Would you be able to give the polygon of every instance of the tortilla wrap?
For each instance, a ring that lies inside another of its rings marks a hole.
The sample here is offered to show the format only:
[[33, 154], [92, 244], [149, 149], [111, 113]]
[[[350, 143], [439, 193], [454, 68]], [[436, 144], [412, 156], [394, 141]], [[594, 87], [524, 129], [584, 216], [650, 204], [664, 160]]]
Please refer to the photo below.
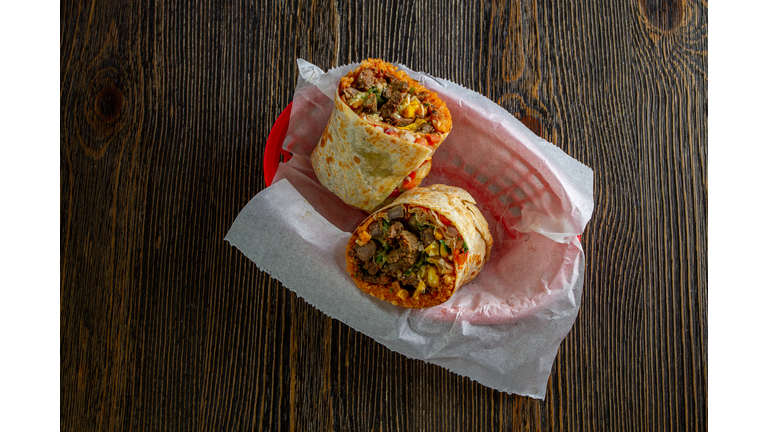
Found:
[[[449, 300], [461, 286], [475, 278], [489, 258], [493, 241], [487, 222], [478, 209], [472, 196], [461, 188], [435, 184], [425, 188], [417, 187], [402, 194], [390, 204], [378, 210], [366, 218], [351, 236], [346, 249], [347, 271], [361, 290], [375, 297], [396, 305], [412, 308], [421, 308], [434, 306]], [[402, 226], [402, 230], [396, 226], [399, 222]]]
[[[389, 63], [378, 60], [367, 60], [341, 80], [334, 101], [334, 109], [325, 130], [311, 156], [312, 165], [319, 182], [351, 206], [370, 212], [392, 200], [398, 194], [419, 184], [431, 169], [431, 156], [447, 136], [452, 124], [448, 109], [435, 93], [428, 90]], [[385, 99], [381, 90], [373, 86], [365, 93], [354, 88], [356, 77], [366, 70], [379, 71], [378, 86], [411, 90], [401, 91], [388, 89], [385, 93], [398, 95], [402, 103], [395, 109], [385, 107], [397, 98]], [[366, 95], [367, 100], [373, 102], [363, 107], [360, 95]], [[357, 113], [347, 103], [359, 104]], [[401, 127], [389, 123], [411, 122]], [[401, 87], [386, 84], [390, 79]], [[419, 113], [433, 116], [419, 118]], [[381, 119], [386, 111], [390, 117]], [[402, 117], [398, 112], [413, 118]], [[406, 102], [412, 102], [411, 110]], [[439, 125], [436, 129], [432, 124]]]

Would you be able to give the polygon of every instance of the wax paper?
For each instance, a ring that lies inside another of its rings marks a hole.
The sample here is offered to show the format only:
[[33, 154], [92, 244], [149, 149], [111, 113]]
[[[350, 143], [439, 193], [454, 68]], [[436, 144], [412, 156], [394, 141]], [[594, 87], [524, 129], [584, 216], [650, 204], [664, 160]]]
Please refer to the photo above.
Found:
[[346, 272], [345, 245], [354, 228], [365, 218], [366, 213], [348, 206], [317, 182], [309, 158], [333, 110], [333, 95], [340, 77], [358, 65], [349, 65], [325, 72], [306, 61], [298, 60], [300, 75], [295, 91], [289, 127], [283, 147], [294, 155], [279, 167], [273, 184], [255, 196], [239, 214], [225, 238], [258, 266], [322, 312], [406, 356], [432, 363], [497, 390], [542, 399], [546, 396], [546, 384], [560, 343], [571, 329], [579, 309], [583, 284], [584, 254], [579, 236], [593, 213], [593, 171], [552, 144], [536, 136], [508, 112], [485, 97], [452, 82], [399, 66], [430, 89], [438, 92], [452, 113], [453, 130], [433, 156], [432, 172], [421, 185], [440, 183], [462, 187], [474, 196], [495, 237], [490, 259], [478, 276], [442, 305], [424, 309], [410, 309], [394, 306], [361, 292]]

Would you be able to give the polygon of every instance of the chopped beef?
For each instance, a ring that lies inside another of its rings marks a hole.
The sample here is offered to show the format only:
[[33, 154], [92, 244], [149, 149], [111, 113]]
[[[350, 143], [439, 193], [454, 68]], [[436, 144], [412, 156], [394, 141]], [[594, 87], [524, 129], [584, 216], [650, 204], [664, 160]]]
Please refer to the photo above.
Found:
[[395, 113], [402, 100], [405, 96], [407, 88], [407, 84], [404, 82], [395, 80], [391, 87], [387, 87], [391, 90], [389, 99], [381, 108], [381, 114], [382, 118], [390, 118]]
[[404, 226], [401, 222], [397, 221], [397, 222], [392, 223], [389, 228], [389, 231], [387, 235], [387, 239], [393, 239], [399, 236], [402, 231], [404, 230]]
[[420, 280], [415, 272], [404, 276], [402, 280], [402, 284], [406, 285], [410, 285], [414, 287], [418, 287], [418, 284]]
[[376, 251], [377, 247], [375, 241], [370, 241], [364, 245], [355, 247], [355, 251], [357, 258], [363, 261], [369, 261]]
[[380, 113], [382, 119], [388, 119], [392, 117], [392, 115], [396, 110], [399, 104], [399, 101], [395, 103], [393, 97], [386, 102], [386, 103], [381, 106]]
[[388, 72], [386, 72], [384, 76], [384, 79], [390, 86], [397, 82], [401, 82], [396, 76]]
[[418, 128], [417, 132], [426, 133], [434, 133], [436, 129], [432, 126], [431, 122], [427, 122], [423, 124]]
[[[343, 88], [341, 96], [359, 116], [372, 123], [386, 123], [394, 128], [385, 129], [386, 133], [405, 139], [411, 140], [411, 134], [433, 134], [445, 128], [440, 122], [444, 117], [448, 117], [441, 102], [434, 100], [434, 94], [417, 83], [411, 83], [410, 79], [400, 75], [403, 79], [390, 72], [388, 68], [381, 68], [371, 65], [349, 73], [342, 82]], [[409, 118], [402, 118], [399, 110], [403, 110]], [[407, 100], [410, 107], [406, 109], [404, 104]], [[367, 92], [363, 101], [361, 92]], [[371, 118], [371, 114], [379, 115]], [[419, 125], [414, 127], [414, 121]], [[408, 131], [402, 130], [408, 126]]]
[[435, 241], [434, 232], [433, 228], [430, 227], [426, 227], [425, 229], [420, 232], [420, 238], [422, 243], [425, 247], [430, 245], [431, 243]]
[[407, 91], [408, 91], [409, 87], [409, 86], [405, 81], [401, 81], [395, 78], [394, 78], [391, 83], [392, 90], [393, 92], [393, 97], [395, 92], [400, 93], [402, 98]]
[[399, 234], [399, 244], [400, 248], [406, 250], [410, 254], [419, 252], [419, 241], [418, 237], [409, 231], [405, 230]]
[[365, 99], [363, 103], [363, 112], [368, 113], [374, 113], [378, 111], [377, 103], [377, 99], [375, 94], [371, 93]]
[[446, 232], [447, 236], [451, 237], [455, 237], [459, 235], [459, 234], [458, 230], [454, 227], [452, 226], [450, 226], [446, 228]]
[[407, 250], [400, 248], [394, 250], [387, 255], [387, 266], [389, 270], [395, 269], [406, 270], [411, 267], [415, 263], [418, 256], [418, 251], [414, 254], [409, 254]]
[[359, 75], [355, 82], [355, 86], [358, 90], [362, 91], [366, 91], [374, 85], [376, 81], [374, 73], [371, 69], [364, 69]]
[[380, 220], [376, 220], [368, 226], [368, 232], [371, 236], [371, 237], [375, 239], [379, 239], [383, 237], [384, 236], [382, 224]]
[[387, 263], [402, 270], [406, 270], [415, 264], [418, 258], [420, 252], [419, 247], [419, 241], [417, 237], [407, 230], [403, 230], [398, 237], [398, 247], [387, 255]]
[[399, 127], [406, 126], [413, 123], [415, 119], [404, 118], [399, 116], [400, 115], [393, 115], [392, 118], [392, 123], [395, 127]]
[[[418, 276], [421, 270], [429, 270], [420, 266], [427, 265], [436, 268], [440, 275], [453, 274], [454, 268], [450, 256], [446, 258], [432, 255], [432, 259], [427, 259], [427, 253], [424, 249], [435, 242], [436, 229], [432, 224], [424, 226], [419, 217], [427, 223], [435, 223], [423, 211], [412, 209], [406, 211], [407, 205], [400, 205], [387, 209], [386, 213], [389, 223], [382, 217], [376, 219], [367, 226], [367, 233], [372, 237], [366, 245], [354, 247], [358, 279], [375, 284], [387, 284], [397, 281], [412, 294], [426, 278]], [[450, 226], [445, 229], [447, 245], [452, 248], [461, 247], [462, 238], [455, 226]]]
[[359, 92], [358, 90], [352, 87], [348, 87], [344, 89], [344, 94], [348, 97], [346, 98], [350, 98]]
[[386, 273], [380, 272], [378, 275], [361, 274], [360, 277], [363, 281], [375, 284], [386, 284], [391, 282], [393, 277]]
[[392, 221], [396, 219], [399, 219], [404, 217], [404, 209], [402, 205], [399, 205], [388, 209], [387, 213], [387, 217], [388, 217], [390, 221]]
[[371, 275], [375, 275], [381, 270], [381, 266], [373, 260], [367, 262], [362, 265], [362, 268]]

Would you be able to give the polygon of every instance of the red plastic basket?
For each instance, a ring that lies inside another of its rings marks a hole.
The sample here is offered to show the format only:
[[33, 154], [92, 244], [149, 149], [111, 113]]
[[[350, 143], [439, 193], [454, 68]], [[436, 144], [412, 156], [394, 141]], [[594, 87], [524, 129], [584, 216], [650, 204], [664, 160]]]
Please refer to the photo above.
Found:
[[282, 154], [282, 163], [291, 159], [292, 154], [281, 147], [285, 139], [289, 123], [292, 106], [292, 101], [282, 112], [278, 117], [273, 126], [268, 136], [264, 157], [264, 177], [266, 186], [270, 186], [274, 178], [277, 169], [281, 161], [280, 157]]

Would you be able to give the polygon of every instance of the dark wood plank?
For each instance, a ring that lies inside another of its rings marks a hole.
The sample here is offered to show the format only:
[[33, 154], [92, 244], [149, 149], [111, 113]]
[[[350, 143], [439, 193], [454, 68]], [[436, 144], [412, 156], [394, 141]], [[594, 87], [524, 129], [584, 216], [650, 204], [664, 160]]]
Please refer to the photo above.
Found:
[[[162, 2], [62, 2], [61, 9], [61, 430], [533, 430], [538, 431], [707, 430], [707, 5], [701, 1], [572, 2], [539, 1], [387, 2], [340, 0], [294, 0], [277, 2], [201, 3], [186, 5]], [[399, 62], [457, 82], [490, 98], [595, 172], [595, 213], [583, 238], [588, 261], [581, 313], [555, 360], [545, 402], [499, 393], [433, 365], [402, 357], [316, 310], [263, 272], [222, 240], [233, 219], [250, 198], [264, 188], [261, 154], [273, 121], [290, 101], [297, 76], [295, 58], [304, 58], [325, 69], [371, 56]]]

